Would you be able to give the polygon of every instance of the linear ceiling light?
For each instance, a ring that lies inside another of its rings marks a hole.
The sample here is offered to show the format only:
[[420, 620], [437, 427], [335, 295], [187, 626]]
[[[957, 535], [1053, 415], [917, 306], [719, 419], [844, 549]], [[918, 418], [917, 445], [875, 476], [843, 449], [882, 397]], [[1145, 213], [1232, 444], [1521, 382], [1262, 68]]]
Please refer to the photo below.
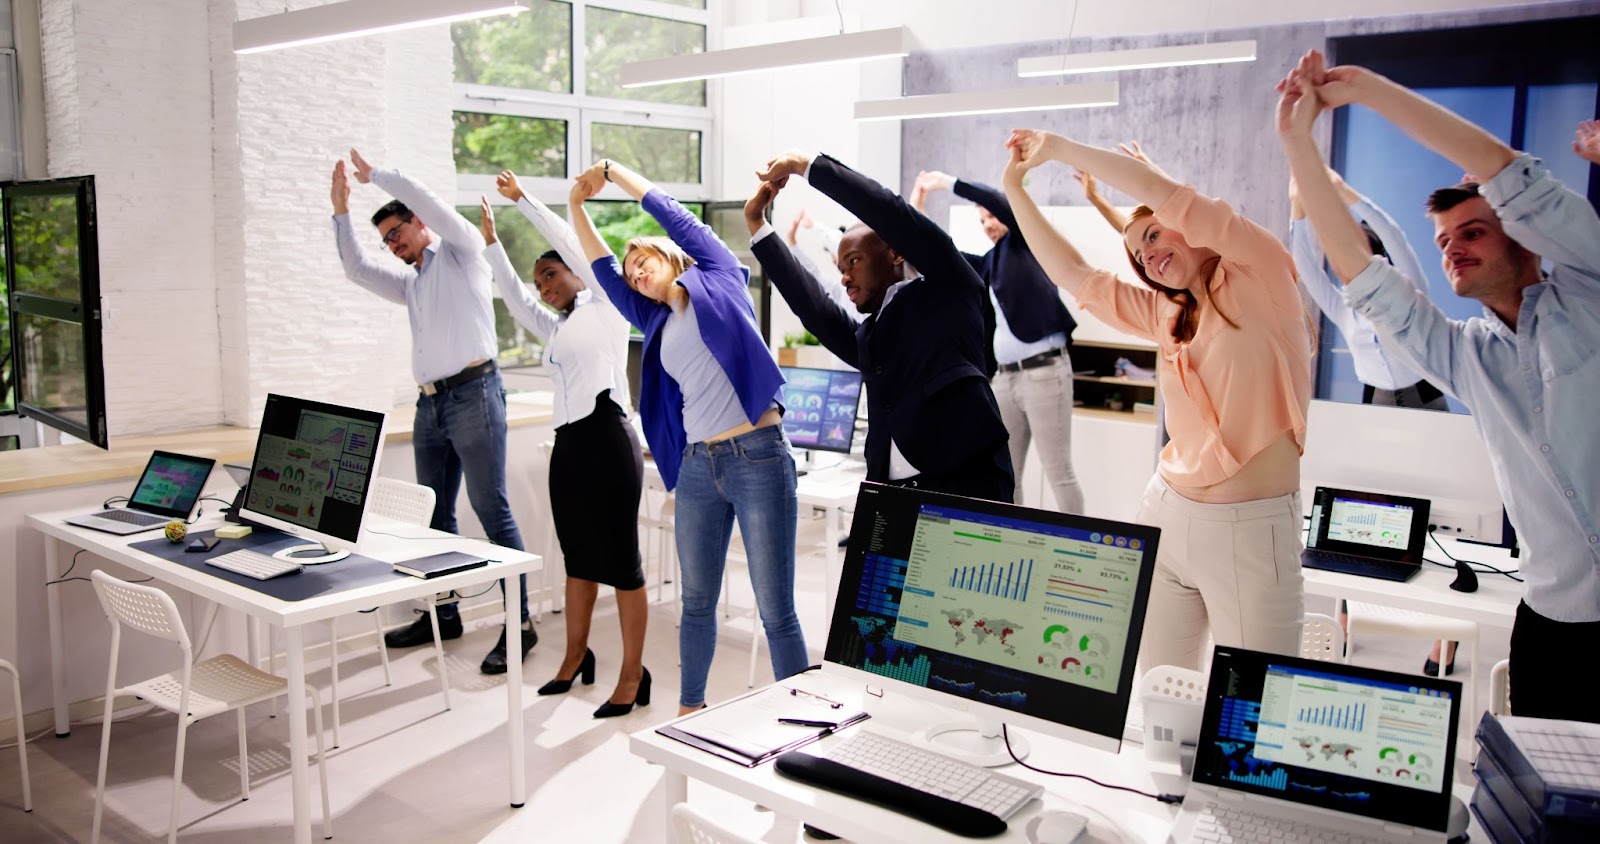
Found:
[[707, 52], [686, 54], [625, 64], [622, 68], [622, 87], [628, 88], [718, 77], [792, 67], [909, 55], [914, 43], [909, 30], [904, 27], [890, 28]]
[[856, 102], [855, 119], [862, 120], [908, 119], [1008, 112], [1036, 111], [1118, 105], [1118, 82], [1107, 82], [998, 90], [962, 92]]
[[234, 52], [240, 54], [253, 53], [469, 19], [527, 11], [526, 0], [344, 0], [339, 2], [234, 22], [233, 28]]
[[1235, 41], [1071, 54], [1022, 58], [1018, 62], [1018, 77], [1030, 77], [1103, 72], [1150, 68], [1253, 61], [1256, 57], [1256, 42], [1252, 40]]

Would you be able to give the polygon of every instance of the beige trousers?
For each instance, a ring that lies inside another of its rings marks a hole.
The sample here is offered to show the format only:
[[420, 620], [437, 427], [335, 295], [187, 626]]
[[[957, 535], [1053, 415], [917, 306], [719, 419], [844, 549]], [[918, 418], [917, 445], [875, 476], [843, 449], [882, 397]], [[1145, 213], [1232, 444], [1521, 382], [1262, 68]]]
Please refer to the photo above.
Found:
[[1156, 474], [1144, 493], [1137, 521], [1162, 529], [1141, 646], [1142, 671], [1164, 664], [1200, 670], [1208, 631], [1215, 644], [1290, 655], [1297, 654], [1304, 611], [1303, 578], [1300, 561], [1303, 516], [1300, 493], [1233, 504], [1201, 504], [1178, 495]]

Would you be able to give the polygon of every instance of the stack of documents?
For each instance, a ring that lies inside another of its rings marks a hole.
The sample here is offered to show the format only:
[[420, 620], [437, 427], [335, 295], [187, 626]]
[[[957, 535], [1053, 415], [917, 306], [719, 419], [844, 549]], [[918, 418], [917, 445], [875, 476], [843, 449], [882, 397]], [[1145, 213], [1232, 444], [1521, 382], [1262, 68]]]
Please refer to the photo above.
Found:
[[782, 684], [776, 684], [700, 712], [659, 728], [656, 732], [750, 767], [810, 743], [869, 717], [866, 712], [820, 695]]

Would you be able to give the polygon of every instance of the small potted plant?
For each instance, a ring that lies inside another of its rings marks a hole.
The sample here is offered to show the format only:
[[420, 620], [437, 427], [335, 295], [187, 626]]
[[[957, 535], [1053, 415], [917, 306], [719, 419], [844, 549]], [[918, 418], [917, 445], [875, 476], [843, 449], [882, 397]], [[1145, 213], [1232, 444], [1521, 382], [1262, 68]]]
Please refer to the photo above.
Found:
[[778, 363], [782, 366], [791, 366], [816, 365], [808, 360], [805, 364], [801, 362], [802, 352], [802, 347], [817, 347], [813, 349], [805, 349], [807, 359], [813, 357], [813, 352], [821, 352], [820, 343], [817, 338], [808, 331], [803, 331], [784, 334], [784, 346], [778, 350]]
[[1107, 396], [1106, 405], [1109, 409], [1119, 411], [1124, 410], [1126, 406], [1120, 391], [1113, 391]]

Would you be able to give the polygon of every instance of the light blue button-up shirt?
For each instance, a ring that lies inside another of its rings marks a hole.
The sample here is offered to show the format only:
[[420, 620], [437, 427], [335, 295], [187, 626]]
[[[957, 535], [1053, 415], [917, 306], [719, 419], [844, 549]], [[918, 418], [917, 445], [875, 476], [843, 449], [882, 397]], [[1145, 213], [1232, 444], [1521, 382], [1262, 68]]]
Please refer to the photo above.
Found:
[[987, 292], [994, 310], [996, 323], [993, 341], [993, 349], [997, 362], [1001, 364], [1015, 364], [1030, 357], [1056, 349], [1063, 349], [1067, 344], [1067, 338], [1064, 332], [1051, 333], [1032, 343], [1018, 339], [1010, 328], [997, 297], [992, 288]]
[[427, 250], [420, 270], [404, 268], [400, 263], [375, 261], [360, 245], [348, 214], [333, 216], [339, 254], [348, 279], [382, 298], [407, 307], [411, 327], [413, 377], [419, 385], [444, 379], [459, 372], [475, 361], [496, 358], [498, 347], [492, 301], [492, 270], [483, 257], [484, 245], [480, 230], [430, 190], [395, 170], [373, 169], [372, 182], [400, 201], [439, 238]]
[[1563, 622], [1600, 622], [1600, 352], [1600, 218], [1586, 200], [1560, 183], [1533, 157], [1523, 153], [1481, 188], [1509, 236], [1553, 265], [1545, 280], [1524, 290], [1515, 332], [1486, 308], [1484, 317], [1453, 322], [1380, 256], [1346, 287], [1346, 301], [1373, 322], [1387, 349], [1407, 358], [1437, 386], [1466, 403], [1489, 449], [1499, 490], [1525, 551], [1522, 567], [1528, 605], [1540, 615]]
[[[1345, 302], [1342, 283], [1327, 271], [1322, 248], [1307, 220], [1290, 221], [1290, 248], [1302, 287], [1345, 338], [1356, 374], [1361, 383], [1379, 389], [1392, 391], [1412, 386], [1423, 378], [1419, 372], [1385, 352], [1370, 321], [1355, 311]], [[1425, 295], [1427, 281], [1418, 258], [1398, 224], [1379, 207], [1362, 197], [1348, 207], [1354, 217], [1367, 222], [1384, 245], [1396, 269]]]

